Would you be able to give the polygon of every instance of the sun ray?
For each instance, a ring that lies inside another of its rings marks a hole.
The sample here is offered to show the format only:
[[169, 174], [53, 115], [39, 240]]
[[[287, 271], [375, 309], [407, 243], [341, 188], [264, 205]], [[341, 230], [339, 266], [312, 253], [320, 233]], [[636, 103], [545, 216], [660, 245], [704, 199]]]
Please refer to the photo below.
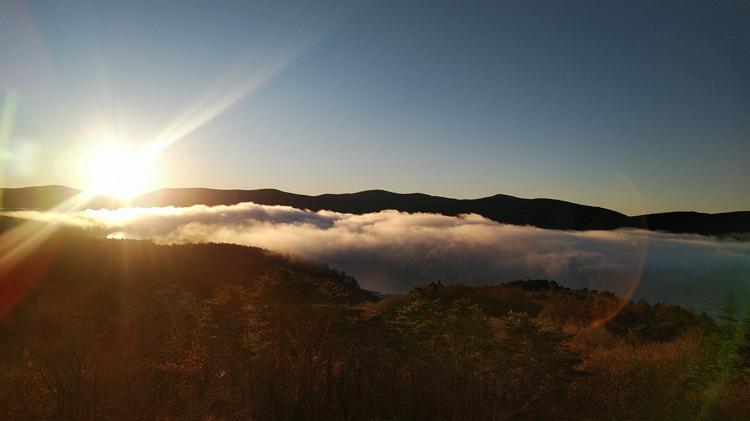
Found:
[[79, 209], [91, 200], [95, 196], [86, 192], [82, 192], [49, 210], [50, 214], [60, 215], [60, 217], [40, 225], [32, 222], [26, 222], [19, 225], [0, 235], [0, 273], [15, 265], [38, 246], [61, 226], [65, 218], [65, 216]]
[[[352, 14], [359, 6], [358, 1], [344, 6], [339, 6], [336, 10], [328, 9], [322, 14], [314, 9], [304, 7], [294, 13], [284, 17], [285, 22], [298, 29], [292, 33], [276, 34], [270, 33], [263, 37], [253, 54], [248, 55], [238, 61], [231, 70], [226, 73], [222, 79], [200, 99], [190, 106], [154, 138], [148, 148], [154, 156], [213, 120], [234, 105], [266, 84], [308, 50], [319, 43], [327, 33], [331, 32], [338, 22], [346, 16]], [[294, 24], [303, 21], [305, 25]]]
[[22, 283], [17, 282], [9, 275], [29, 256], [42, 245], [63, 225], [64, 217], [74, 211], [78, 210], [92, 199], [92, 195], [85, 191], [61, 203], [50, 210], [50, 212], [63, 216], [51, 221], [40, 223], [33, 221], [24, 222], [0, 234], [0, 282], [0, 317], [7, 315], [17, 303], [21, 301], [27, 292], [31, 290], [44, 273], [44, 267], [37, 267], [25, 276]]

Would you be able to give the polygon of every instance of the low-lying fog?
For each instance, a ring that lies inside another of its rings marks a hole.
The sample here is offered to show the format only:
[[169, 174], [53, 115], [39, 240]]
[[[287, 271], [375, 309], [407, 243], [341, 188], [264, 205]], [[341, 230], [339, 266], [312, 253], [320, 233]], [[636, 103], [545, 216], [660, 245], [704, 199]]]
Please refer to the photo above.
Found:
[[32, 211], [5, 212], [5, 215], [39, 220], [56, 221], [101, 232], [112, 238], [151, 239], [159, 243], [222, 242], [256, 246], [301, 256], [327, 263], [356, 277], [364, 288], [385, 292], [404, 292], [416, 285], [434, 281], [488, 284], [519, 279], [545, 278], [570, 287], [609, 290], [623, 297], [633, 291], [634, 297], [680, 304], [713, 312], [731, 290], [739, 300], [748, 297], [750, 278], [750, 242], [691, 235], [657, 233], [639, 230], [595, 231], [582, 232], [549, 230], [500, 224], [477, 215], [454, 217], [432, 214], [412, 214], [393, 211], [356, 215], [325, 211], [315, 212], [286, 207], [244, 203], [230, 206], [195, 206], [183, 208], [126, 208], [115, 210], [89, 210], [66, 214], [55, 214]]

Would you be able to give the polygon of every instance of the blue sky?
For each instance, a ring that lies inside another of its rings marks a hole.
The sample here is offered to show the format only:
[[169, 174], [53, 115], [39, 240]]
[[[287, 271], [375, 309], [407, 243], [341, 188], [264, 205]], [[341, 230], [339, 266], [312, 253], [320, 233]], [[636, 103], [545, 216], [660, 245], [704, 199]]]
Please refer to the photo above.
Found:
[[704, 2], [529, 1], [457, 2], [438, 1], [282, 2], [42, 2], [12, 0], [0, 6], [0, 90], [6, 116], [12, 109], [12, 126], [0, 141], [5, 186], [60, 184], [82, 187], [71, 169], [80, 143], [111, 134], [131, 144], [146, 144], [185, 113], [200, 123], [159, 155], [157, 187], [277, 188], [300, 193], [350, 192], [373, 188], [470, 198], [502, 193], [526, 197], [550, 197], [608, 207], [629, 213], [675, 210], [725, 211], [750, 210], [750, 4], [744, 1]]

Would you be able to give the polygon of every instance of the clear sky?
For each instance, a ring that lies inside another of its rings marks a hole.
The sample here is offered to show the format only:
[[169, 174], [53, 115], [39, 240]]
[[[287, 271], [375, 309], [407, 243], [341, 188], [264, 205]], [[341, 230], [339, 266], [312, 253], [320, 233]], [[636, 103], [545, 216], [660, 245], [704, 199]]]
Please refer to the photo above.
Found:
[[157, 159], [155, 187], [275, 188], [300, 193], [350, 192], [373, 188], [471, 198], [501, 193], [525, 197], [550, 197], [612, 208], [628, 213], [676, 210], [722, 211], [750, 210], [750, 1], [443, 1], [281, 2], [277, 1], [67, 2], [5, 0], [0, 3], [0, 182], [9, 187], [57, 183], [82, 188], [74, 163], [85, 146], [106, 138], [141, 146], [159, 137], [169, 138]]

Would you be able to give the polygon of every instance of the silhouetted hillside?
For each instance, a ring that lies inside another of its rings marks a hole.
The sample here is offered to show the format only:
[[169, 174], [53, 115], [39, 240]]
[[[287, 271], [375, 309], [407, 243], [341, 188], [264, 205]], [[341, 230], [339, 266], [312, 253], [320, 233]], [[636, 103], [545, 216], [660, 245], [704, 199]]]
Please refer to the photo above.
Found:
[[501, 194], [479, 199], [453, 199], [417, 193], [402, 194], [379, 190], [370, 190], [357, 193], [310, 196], [288, 193], [273, 189], [247, 190], [223, 190], [194, 188], [160, 190], [137, 198], [133, 204], [140, 206], [188, 206], [197, 204], [216, 205], [229, 205], [244, 202], [252, 202], [268, 205], [284, 205], [317, 211], [324, 210], [360, 214], [391, 209], [407, 212], [428, 212], [454, 216], [460, 214], [475, 213], [496, 221], [516, 225], [527, 225], [551, 229], [588, 230], [593, 229], [606, 230], [629, 227], [679, 233], [695, 233], [707, 235], [719, 235], [750, 232], [750, 212], [738, 212], [711, 214], [692, 212], [677, 212], [645, 215], [630, 217], [615, 211], [553, 199], [524, 199]]
[[[312, 196], [289, 193], [274, 189], [242, 190], [224, 190], [200, 188], [161, 189], [134, 199], [129, 205], [145, 207], [159, 206], [226, 205], [249, 202], [267, 205], [283, 205], [316, 211], [323, 210], [360, 214], [391, 209], [407, 212], [437, 213], [452, 216], [468, 213], [475, 213], [498, 222], [516, 225], [527, 225], [550, 229], [581, 230], [608, 230], [627, 227], [641, 228], [658, 231], [712, 235], [721, 235], [750, 232], [750, 211], [713, 214], [693, 212], [676, 212], [645, 215], [630, 217], [615, 211], [553, 199], [525, 199], [501, 194], [479, 199], [455, 199], [416, 193], [404, 194], [375, 190], [344, 194], [327, 194]], [[2, 207], [6, 209], [21, 208], [49, 209], [55, 204], [76, 194], [76, 190], [58, 186], [48, 186], [19, 189], [4, 189]], [[87, 207], [97, 208], [104, 207], [110, 208], [121, 206], [123, 202], [99, 197]]]
[[252, 190], [172, 189], [165, 189], [142, 196], [133, 202], [140, 206], [188, 206], [196, 204], [218, 205], [245, 202], [252, 202], [269, 205], [286, 205], [304, 209], [316, 210], [331, 210], [339, 212], [360, 214], [391, 209], [407, 212], [419, 212], [436, 213], [453, 216], [468, 213], [476, 213], [497, 221], [517, 225], [531, 225], [543, 228], [564, 229], [611, 229], [623, 225], [628, 218], [624, 215], [606, 209], [547, 199], [522, 199], [505, 195], [500, 195], [474, 200], [466, 200], [446, 198], [418, 193], [402, 194], [379, 190], [373, 190], [347, 194], [326, 194], [315, 196], [292, 194], [272, 189]]
[[694, 212], [673, 212], [643, 215], [629, 218], [629, 226], [646, 228], [651, 230], [678, 233], [694, 233], [708, 235], [720, 235], [736, 233], [750, 233], [750, 212], [744, 212], [732, 212], [716, 214], [710, 214]]

